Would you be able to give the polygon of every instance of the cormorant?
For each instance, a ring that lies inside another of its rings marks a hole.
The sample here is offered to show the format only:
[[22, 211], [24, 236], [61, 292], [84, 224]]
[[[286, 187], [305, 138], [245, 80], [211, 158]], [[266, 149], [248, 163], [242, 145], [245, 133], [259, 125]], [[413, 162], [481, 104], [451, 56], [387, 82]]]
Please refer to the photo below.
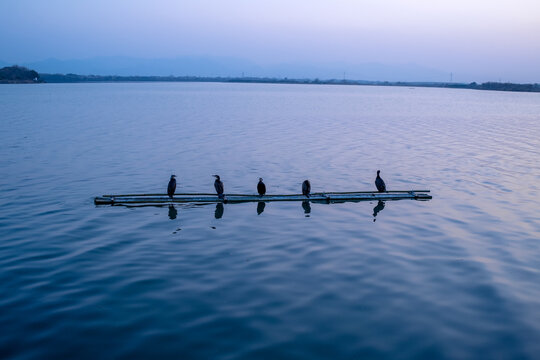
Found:
[[302, 184], [302, 194], [309, 198], [310, 196], [311, 186], [309, 180], [305, 180]]
[[170, 180], [168, 184], [167, 191], [168, 196], [172, 199], [175, 191], [176, 189], [176, 184], [175, 175], [171, 175], [171, 176]]
[[266, 191], [266, 187], [264, 183], [262, 178], [259, 178], [259, 181], [257, 185], [257, 190], [260, 196], [261, 196], [265, 195]]
[[386, 192], [386, 187], [385, 183], [379, 174], [380, 174], [380, 170], [377, 170], [377, 176], [375, 180], [375, 184], [379, 192]]
[[220, 199], [224, 199], [224, 187], [223, 183], [220, 179], [220, 176], [218, 175], [213, 175], [216, 179], [214, 183], [214, 186], [218, 196]]

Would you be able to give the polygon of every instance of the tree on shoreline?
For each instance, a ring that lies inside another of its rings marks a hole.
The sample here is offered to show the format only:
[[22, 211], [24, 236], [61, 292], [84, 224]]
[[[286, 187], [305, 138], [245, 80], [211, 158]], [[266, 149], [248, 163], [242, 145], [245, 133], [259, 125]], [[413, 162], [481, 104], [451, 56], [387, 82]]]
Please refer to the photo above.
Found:
[[37, 83], [41, 82], [39, 74], [35, 71], [21, 66], [13, 65], [15, 66], [0, 68], [0, 83]]

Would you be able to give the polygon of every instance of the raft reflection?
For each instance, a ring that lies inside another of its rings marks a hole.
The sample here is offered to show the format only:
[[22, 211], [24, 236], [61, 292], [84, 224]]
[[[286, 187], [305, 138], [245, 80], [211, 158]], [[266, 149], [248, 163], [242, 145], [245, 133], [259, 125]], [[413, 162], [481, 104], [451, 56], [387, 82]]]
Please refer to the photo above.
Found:
[[[345, 203], [345, 201], [337, 201], [331, 202], [307, 200], [303, 200], [301, 204], [305, 217], [310, 217], [312, 211], [311, 202], [322, 205], [339, 204]], [[373, 222], [375, 222], [378, 214], [385, 209], [386, 203], [388, 201], [379, 200], [372, 210]], [[214, 215], [215, 219], [220, 219], [223, 217], [225, 208], [223, 202], [215, 203], [215, 208]], [[171, 221], [178, 217], [178, 211], [174, 204], [168, 204], [168, 217]], [[267, 203], [264, 201], [258, 201], [256, 209], [257, 215], [261, 215], [265, 211]], [[207, 206], [213, 204], [196, 204], [191, 206], [187, 205], [177, 204], [176, 206], [187, 209], [192, 207]], [[367, 203], [364, 201], [347, 201], [351, 203]], [[156, 205], [145, 205], [137, 207], [143, 207], [154, 206]]]

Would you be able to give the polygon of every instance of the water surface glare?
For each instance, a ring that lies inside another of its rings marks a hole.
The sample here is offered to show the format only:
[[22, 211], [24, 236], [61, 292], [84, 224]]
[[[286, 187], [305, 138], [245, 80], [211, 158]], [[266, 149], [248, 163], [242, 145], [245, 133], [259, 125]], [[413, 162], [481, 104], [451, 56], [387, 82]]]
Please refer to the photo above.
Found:
[[[0, 85], [0, 329], [0, 358], [23, 359], [73, 358], [270, 359], [476, 359], [480, 358], [535, 359], [540, 352], [540, 168], [540, 96], [536, 94], [423, 88], [193, 83], [82, 84]], [[163, 193], [171, 173], [177, 174], [178, 192], [212, 192], [215, 173], [221, 176], [227, 193], [255, 193], [258, 177], [263, 177], [270, 194], [298, 193], [303, 179], [310, 179], [313, 191], [371, 191], [377, 168], [390, 190], [431, 189], [432, 201], [351, 202], [336, 204], [287, 202], [136, 207], [94, 206], [92, 197], [107, 193]]]

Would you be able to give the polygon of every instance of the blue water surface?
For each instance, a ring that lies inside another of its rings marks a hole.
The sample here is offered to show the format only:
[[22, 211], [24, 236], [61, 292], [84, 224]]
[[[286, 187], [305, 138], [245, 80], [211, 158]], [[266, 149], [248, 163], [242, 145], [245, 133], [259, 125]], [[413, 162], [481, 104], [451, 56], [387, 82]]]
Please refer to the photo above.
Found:
[[[0, 85], [0, 358], [21, 359], [133, 359], [137, 358], [206, 359], [535, 359], [540, 352], [540, 127], [540, 94], [400, 87], [190, 83], [81, 84]], [[313, 191], [370, 191], [378, 168], [390, 190], [431, 189], [432, 201], [349, 202], [340, 204], [258, 203], [129, 207], [94, 206], [92, 197], [108, 193], [164, 193], [171, 173], [178, 175], [178, 192], [208, 192], [213, 190], [213, 174], [220, 174], [228, 193], [255, 193], [258, 177], [263, 177], [270, 194], [298, 193], [303, 179], [310, 179]]]

